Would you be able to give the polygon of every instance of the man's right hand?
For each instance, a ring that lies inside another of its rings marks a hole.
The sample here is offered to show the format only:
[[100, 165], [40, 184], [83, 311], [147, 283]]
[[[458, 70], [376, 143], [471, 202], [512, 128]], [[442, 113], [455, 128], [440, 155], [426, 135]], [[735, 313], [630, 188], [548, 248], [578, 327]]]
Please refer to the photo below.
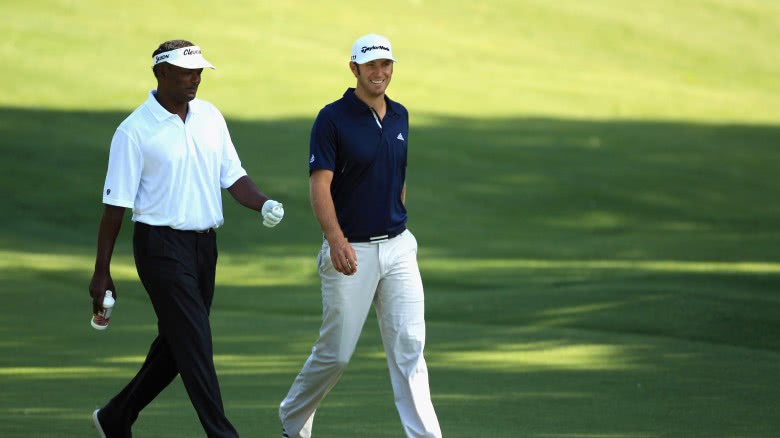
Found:
[[106, 290], [111, 290], [115, 299], [117, 298], [117, 293], [112, 279], [110, 273], [106, 272], [101, 272], [95, 271], [89, 286], [89, 293], [92, 298], [93, 304], [93, 314], [99, 313], [103, 308], [102, 304]]
[[353, 275], [357, 270], [357, 258], [353, 247], [352, 247], [344, 236], [338, 238], [334, 238], [332, 242], [329, 239], [330, 252], [331, 260], [334, 267], [337, 271], [345, 275]]
[[89, 287], [89, 293], [93, 300], [93, 314], [102, 309], [102, 302], [106, 290], [111, 290], [116, 298], [116, 291], [110, 273], [110, 266], [111, 258], [116, 239], [121, 227], [121, 224], [124, 214], [126, 208], [105, 204], [104, 210], [99, 227], [96, 259], [94, 267], [94, 272]]
[[330, 247], [330, 254], [333, 266], [339, 272], [345, 275], [353, 275], [357, 270], [357, 258], [354, 250], [344, 235], [338, 222], [330, 189], [333, 177], [333, 171], [322, 169], [312, 171], [310, 178], [310, 196], [315, 215], [319, 222]]

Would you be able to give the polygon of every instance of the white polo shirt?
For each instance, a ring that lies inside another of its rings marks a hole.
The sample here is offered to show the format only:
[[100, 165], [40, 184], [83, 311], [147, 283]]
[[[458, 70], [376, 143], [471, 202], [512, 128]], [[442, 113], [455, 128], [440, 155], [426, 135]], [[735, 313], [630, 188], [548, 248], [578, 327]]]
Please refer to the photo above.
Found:
[[206, 101], [195, 99], [189, 102], [189, 110], [184, 123], [179, 116], [166, 111], [157, 101], [152, 90], [146, 101], [120, 124], [112, 138], [107, 174], [103, 191], [103, 203], [133, 209], [132, 220], [156, 226], [166, 226], [182, 230], [201, 230], [222, 225], [224, 221], [222, 209], [221, 189], [229, 187], [247, 173], [242, 166], [229, 134], [224, 118], [217, 108]]

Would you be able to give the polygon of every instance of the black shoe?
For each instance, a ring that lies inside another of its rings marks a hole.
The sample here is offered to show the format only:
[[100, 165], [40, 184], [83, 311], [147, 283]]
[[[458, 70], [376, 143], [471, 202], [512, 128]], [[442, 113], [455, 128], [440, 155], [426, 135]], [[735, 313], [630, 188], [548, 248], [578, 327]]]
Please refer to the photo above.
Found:
[[99, 415], [100, 409], [95, 409], [97, 410], [93, 411], [92, 417], [94, 425], [98, 433], [100, 438], [106, 438], [106, 436], [103, 428], [99, 419]]
[[123, 427], [111, 422], [111, 417], [107, 415], [104, 408], [100, 409], [96, 409], [92, 415], [93, 423], [97, 431], [100, 438], [131, 438], [132, 436], [130, 425], [127, 425]]

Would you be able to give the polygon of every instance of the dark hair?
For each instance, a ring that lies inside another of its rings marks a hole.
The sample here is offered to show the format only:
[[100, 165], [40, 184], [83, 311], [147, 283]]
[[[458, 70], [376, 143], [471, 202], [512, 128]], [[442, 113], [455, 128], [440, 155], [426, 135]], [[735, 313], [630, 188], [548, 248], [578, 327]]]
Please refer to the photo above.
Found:
[[[152, 56], [153, 58], [159, 54], [165, 52], [181, 48], [193, 46], [196, 45], [191, 42], [186, 40], [170, 40], [160, 44], [158, 48], [154, 51]], [[156, 78], [158, 75], [158, 68], [162, 63], [153, 66], [153, 71]]]

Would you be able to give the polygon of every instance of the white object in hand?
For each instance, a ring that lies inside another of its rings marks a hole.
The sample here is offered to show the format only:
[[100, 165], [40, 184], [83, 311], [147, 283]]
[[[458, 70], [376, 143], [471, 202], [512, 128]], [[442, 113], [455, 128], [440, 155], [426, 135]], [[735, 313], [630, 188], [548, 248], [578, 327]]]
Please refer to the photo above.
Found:
[[108, 290], [105, 292], [104, 299], [102, 305], [103, 309], [96, 314], [93, 315], [91, 322], [92, 327], [98, 330], [104, 330], [109, 326], [110, 318], [115, 302], [112, 291]]
[[270, 228], [275, 226], [283, 219], [284, 213], [283, 204], [273, 200], [268, 199], [263, 205], [261, 211], [261, 215], [263, 219], [263, 225]]

